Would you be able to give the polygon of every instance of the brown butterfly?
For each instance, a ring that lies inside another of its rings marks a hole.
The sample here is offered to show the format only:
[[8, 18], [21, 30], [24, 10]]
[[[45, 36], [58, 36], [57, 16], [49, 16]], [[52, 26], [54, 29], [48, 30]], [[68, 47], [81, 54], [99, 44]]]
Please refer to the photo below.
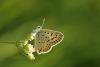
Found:
[[[37, 52], [39, 54], [44, 54], [50, 52], [52, 48], [58, 44], [63, 40], [64, 36], [61, 32], [51, 30], [47, 29], [42, 29], [43, 25], [41, 26], [37, 26], [37, 28], [33, 30], [32, 34], [31, 32], [31, 37], [29, 41], [27, 42], [28, 50], [24, 50], [28, 52], [25, 53], [28, 53], [28, 57], [32, 59], [35, 59], [34, 55], [33, 54], [32, 56], [33, 52]], [[44, 23], [45, 18], [43, 21]], [[33, 42], [34, 42], [34, 43], [33, 44]]]

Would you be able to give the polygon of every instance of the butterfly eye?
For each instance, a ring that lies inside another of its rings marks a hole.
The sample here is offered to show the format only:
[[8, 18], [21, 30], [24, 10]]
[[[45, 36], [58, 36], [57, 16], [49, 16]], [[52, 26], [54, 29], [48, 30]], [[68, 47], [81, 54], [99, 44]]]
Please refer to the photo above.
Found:
[[39, 25], [37, 28], [41, 28]]

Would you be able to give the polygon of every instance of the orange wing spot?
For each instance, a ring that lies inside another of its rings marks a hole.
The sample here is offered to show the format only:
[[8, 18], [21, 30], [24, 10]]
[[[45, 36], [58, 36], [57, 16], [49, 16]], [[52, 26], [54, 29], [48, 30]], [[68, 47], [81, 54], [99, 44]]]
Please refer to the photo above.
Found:
[[50, 44], [49, 44], [45, 47], [50, 48]]
[[55, 41], [58, 42], [58, 40]]
[[42, 50], [42, 48], [38, 48], [38, 51], [41, 52]]
[[45, 48], [43, 48], [42, 51], [45, 51]]
[[47, 48], [43, 49], [46, 51], [47, 51]]

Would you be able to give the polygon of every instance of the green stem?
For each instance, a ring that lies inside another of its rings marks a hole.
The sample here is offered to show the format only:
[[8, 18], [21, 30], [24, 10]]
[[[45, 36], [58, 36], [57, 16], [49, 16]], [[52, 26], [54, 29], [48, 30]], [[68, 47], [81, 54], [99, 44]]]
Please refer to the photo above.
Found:
[[16, 42], [0, 42], [1, 43], [13, 44], [16, 44]]

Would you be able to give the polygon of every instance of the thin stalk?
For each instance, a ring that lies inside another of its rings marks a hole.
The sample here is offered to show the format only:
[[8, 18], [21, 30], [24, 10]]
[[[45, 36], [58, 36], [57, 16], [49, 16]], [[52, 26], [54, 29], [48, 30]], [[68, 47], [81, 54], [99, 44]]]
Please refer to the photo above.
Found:
[[0, 43], [11, 44], [16, 44], [16, 42], [0, 42]]

